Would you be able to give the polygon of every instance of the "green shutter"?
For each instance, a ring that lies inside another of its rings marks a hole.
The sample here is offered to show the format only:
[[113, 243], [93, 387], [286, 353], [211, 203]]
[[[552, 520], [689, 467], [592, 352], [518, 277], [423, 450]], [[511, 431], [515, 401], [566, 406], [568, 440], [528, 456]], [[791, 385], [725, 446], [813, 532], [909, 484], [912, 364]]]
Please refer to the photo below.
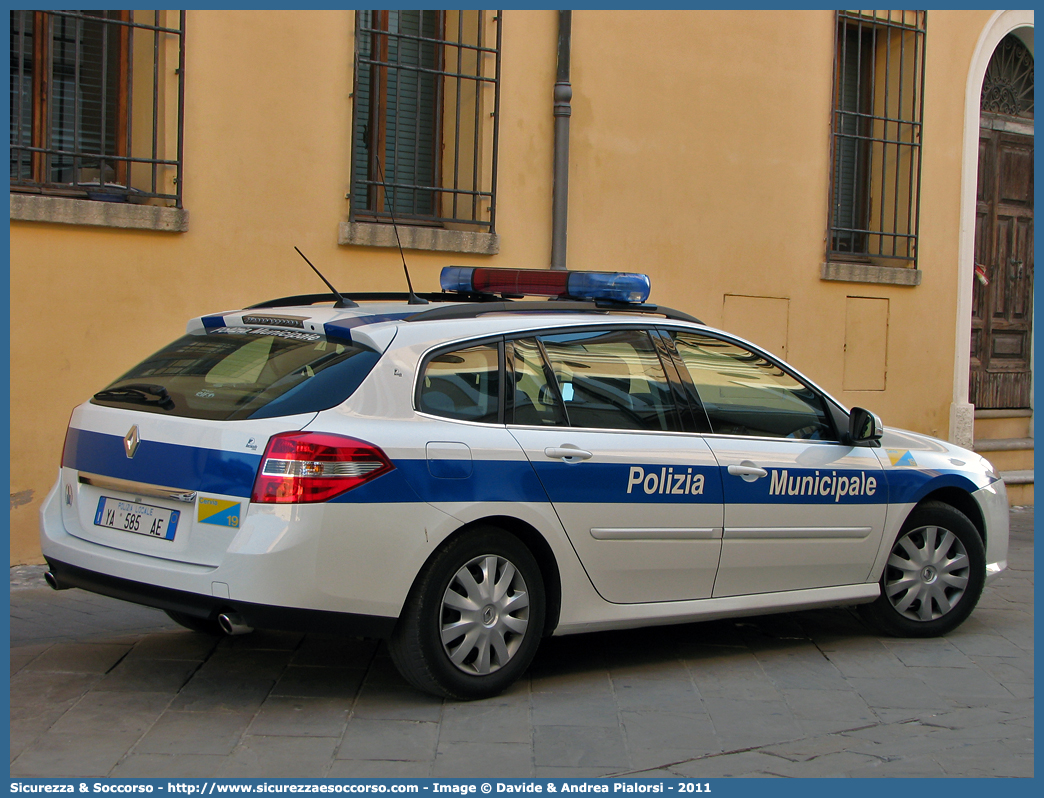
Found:
[[[386, 116], [384, 120], [372, 120], [371, 65], [360, 62], [357, 80], [356, 101], [355, 151], [353, 199], [357, 208], [405, 216], [433, 216], [436, 210], [433, 192], [422, 188], [434, 186], [436, 181], [436, 118], [438, 79], [436, 75], [422, 70], [438, 69], [438, 45], [432, 41], [422, 41], [410, 37], [439, 38], [439, 11], [389, 11]], [[380, 180], [379, 174], [370, 170], [370, 146], [380, 125], [384, 126], [386, 147], [380, 158], [385, 180], [389, 184], [383, 209], [369, 207], [366, 179]], [[372, 34], [366, 33], [356, 38], [362, 57], [371, 58]], [[373, 12], [363, 11], [362, 28], [372, 27]]]

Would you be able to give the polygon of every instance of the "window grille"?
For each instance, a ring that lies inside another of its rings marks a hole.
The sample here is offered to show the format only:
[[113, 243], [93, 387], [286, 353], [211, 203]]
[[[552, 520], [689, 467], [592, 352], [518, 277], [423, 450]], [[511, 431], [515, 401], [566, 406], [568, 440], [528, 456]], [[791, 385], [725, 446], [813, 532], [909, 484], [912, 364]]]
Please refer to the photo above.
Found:
[[1034, 59], [1024, 44], [1013, 33], [1004, 38], [992, 57], [985, 72], [980, 104], [981, 110], [985, 113], [1016, 117], [1032, 120], [1034, 115]]
[[919, 216], [926, 11], [838, 11], [835, 47], [832, 176], [827, 260], [868, 260], [879, 265], [916, 265]]
[[[11, 144], [10, 149], [11, 190], [110, 201], [134, 201], [160, 198], [182, 207], [182, 140], [184, 97], [184, 44], [185, 12], [138, 11], [10, 11]], [[169, 27], [169, 18], [177, 19], [177, 27]]]
[[501, 27], [502, 12], [495, 12], [495, 44], [488, 46], [488, 12], [478, 11], [356, 11], [355, 64], [351, 169], [350, 218], [354, 221], [404, 221], [413, 224], [474, 226], [491, 232], [495, 230]]

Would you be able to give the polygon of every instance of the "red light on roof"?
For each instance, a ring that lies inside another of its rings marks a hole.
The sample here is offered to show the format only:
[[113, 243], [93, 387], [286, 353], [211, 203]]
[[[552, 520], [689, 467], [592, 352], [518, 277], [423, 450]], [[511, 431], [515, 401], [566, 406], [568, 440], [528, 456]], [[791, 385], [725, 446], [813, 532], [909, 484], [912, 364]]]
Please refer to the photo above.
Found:
[[568, 292], [568, 281], [569, 273], [563, 271], [475, 268], [472, 277], [472, 287], [475, 291], [487, 293], [550, 296], [566, 296]]

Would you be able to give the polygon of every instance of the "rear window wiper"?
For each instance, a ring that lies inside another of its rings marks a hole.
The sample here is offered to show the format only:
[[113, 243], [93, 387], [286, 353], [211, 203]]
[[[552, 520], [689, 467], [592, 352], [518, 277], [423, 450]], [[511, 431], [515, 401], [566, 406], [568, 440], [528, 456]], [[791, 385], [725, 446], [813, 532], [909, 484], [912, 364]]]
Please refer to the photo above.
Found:
[[174, 407], [174, 403], [165, 387], [161, 385], [135, 383], [107, 389], [97, 392], [93, 398], [100, 401], [107, 401], [124, 402], [138, 404], [154, 404], [163, 409], [170, 409]]

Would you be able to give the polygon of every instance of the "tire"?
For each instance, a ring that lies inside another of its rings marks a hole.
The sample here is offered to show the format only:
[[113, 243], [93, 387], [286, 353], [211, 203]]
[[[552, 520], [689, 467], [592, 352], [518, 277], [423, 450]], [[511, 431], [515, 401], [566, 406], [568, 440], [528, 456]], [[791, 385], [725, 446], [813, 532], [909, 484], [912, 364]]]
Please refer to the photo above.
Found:
[[881, 595], [873, 602], [859, 607], [861, 615], [874, 626], [890, 635], [902, 637], [931, 637], [946, 634], [965, 621], [976, 605], [985, 582], [985, 553], [981, 536], [967, 517], [951, 506], [937, 502], [928, 502], [914, 510], [903, 526], [891, 550], [880, 581]]
[[414, 585], [388, 645], [393, 661], [402, 676], [418, 690], [465, 701], [499, 695], [527, 670], [537, 650], [543, 631], [546, 607], [542, 574], [530, 550], [515, 536], [495, 527], [478, 527], [451, 541], [427, 563]]
[[168, 617], [176, 623], [183, 627], [195, 632], [216, 636], [222, 635], [223, 633], [216, 619], [206, 619], [191, 615], [171, 610], [164, 610]]

